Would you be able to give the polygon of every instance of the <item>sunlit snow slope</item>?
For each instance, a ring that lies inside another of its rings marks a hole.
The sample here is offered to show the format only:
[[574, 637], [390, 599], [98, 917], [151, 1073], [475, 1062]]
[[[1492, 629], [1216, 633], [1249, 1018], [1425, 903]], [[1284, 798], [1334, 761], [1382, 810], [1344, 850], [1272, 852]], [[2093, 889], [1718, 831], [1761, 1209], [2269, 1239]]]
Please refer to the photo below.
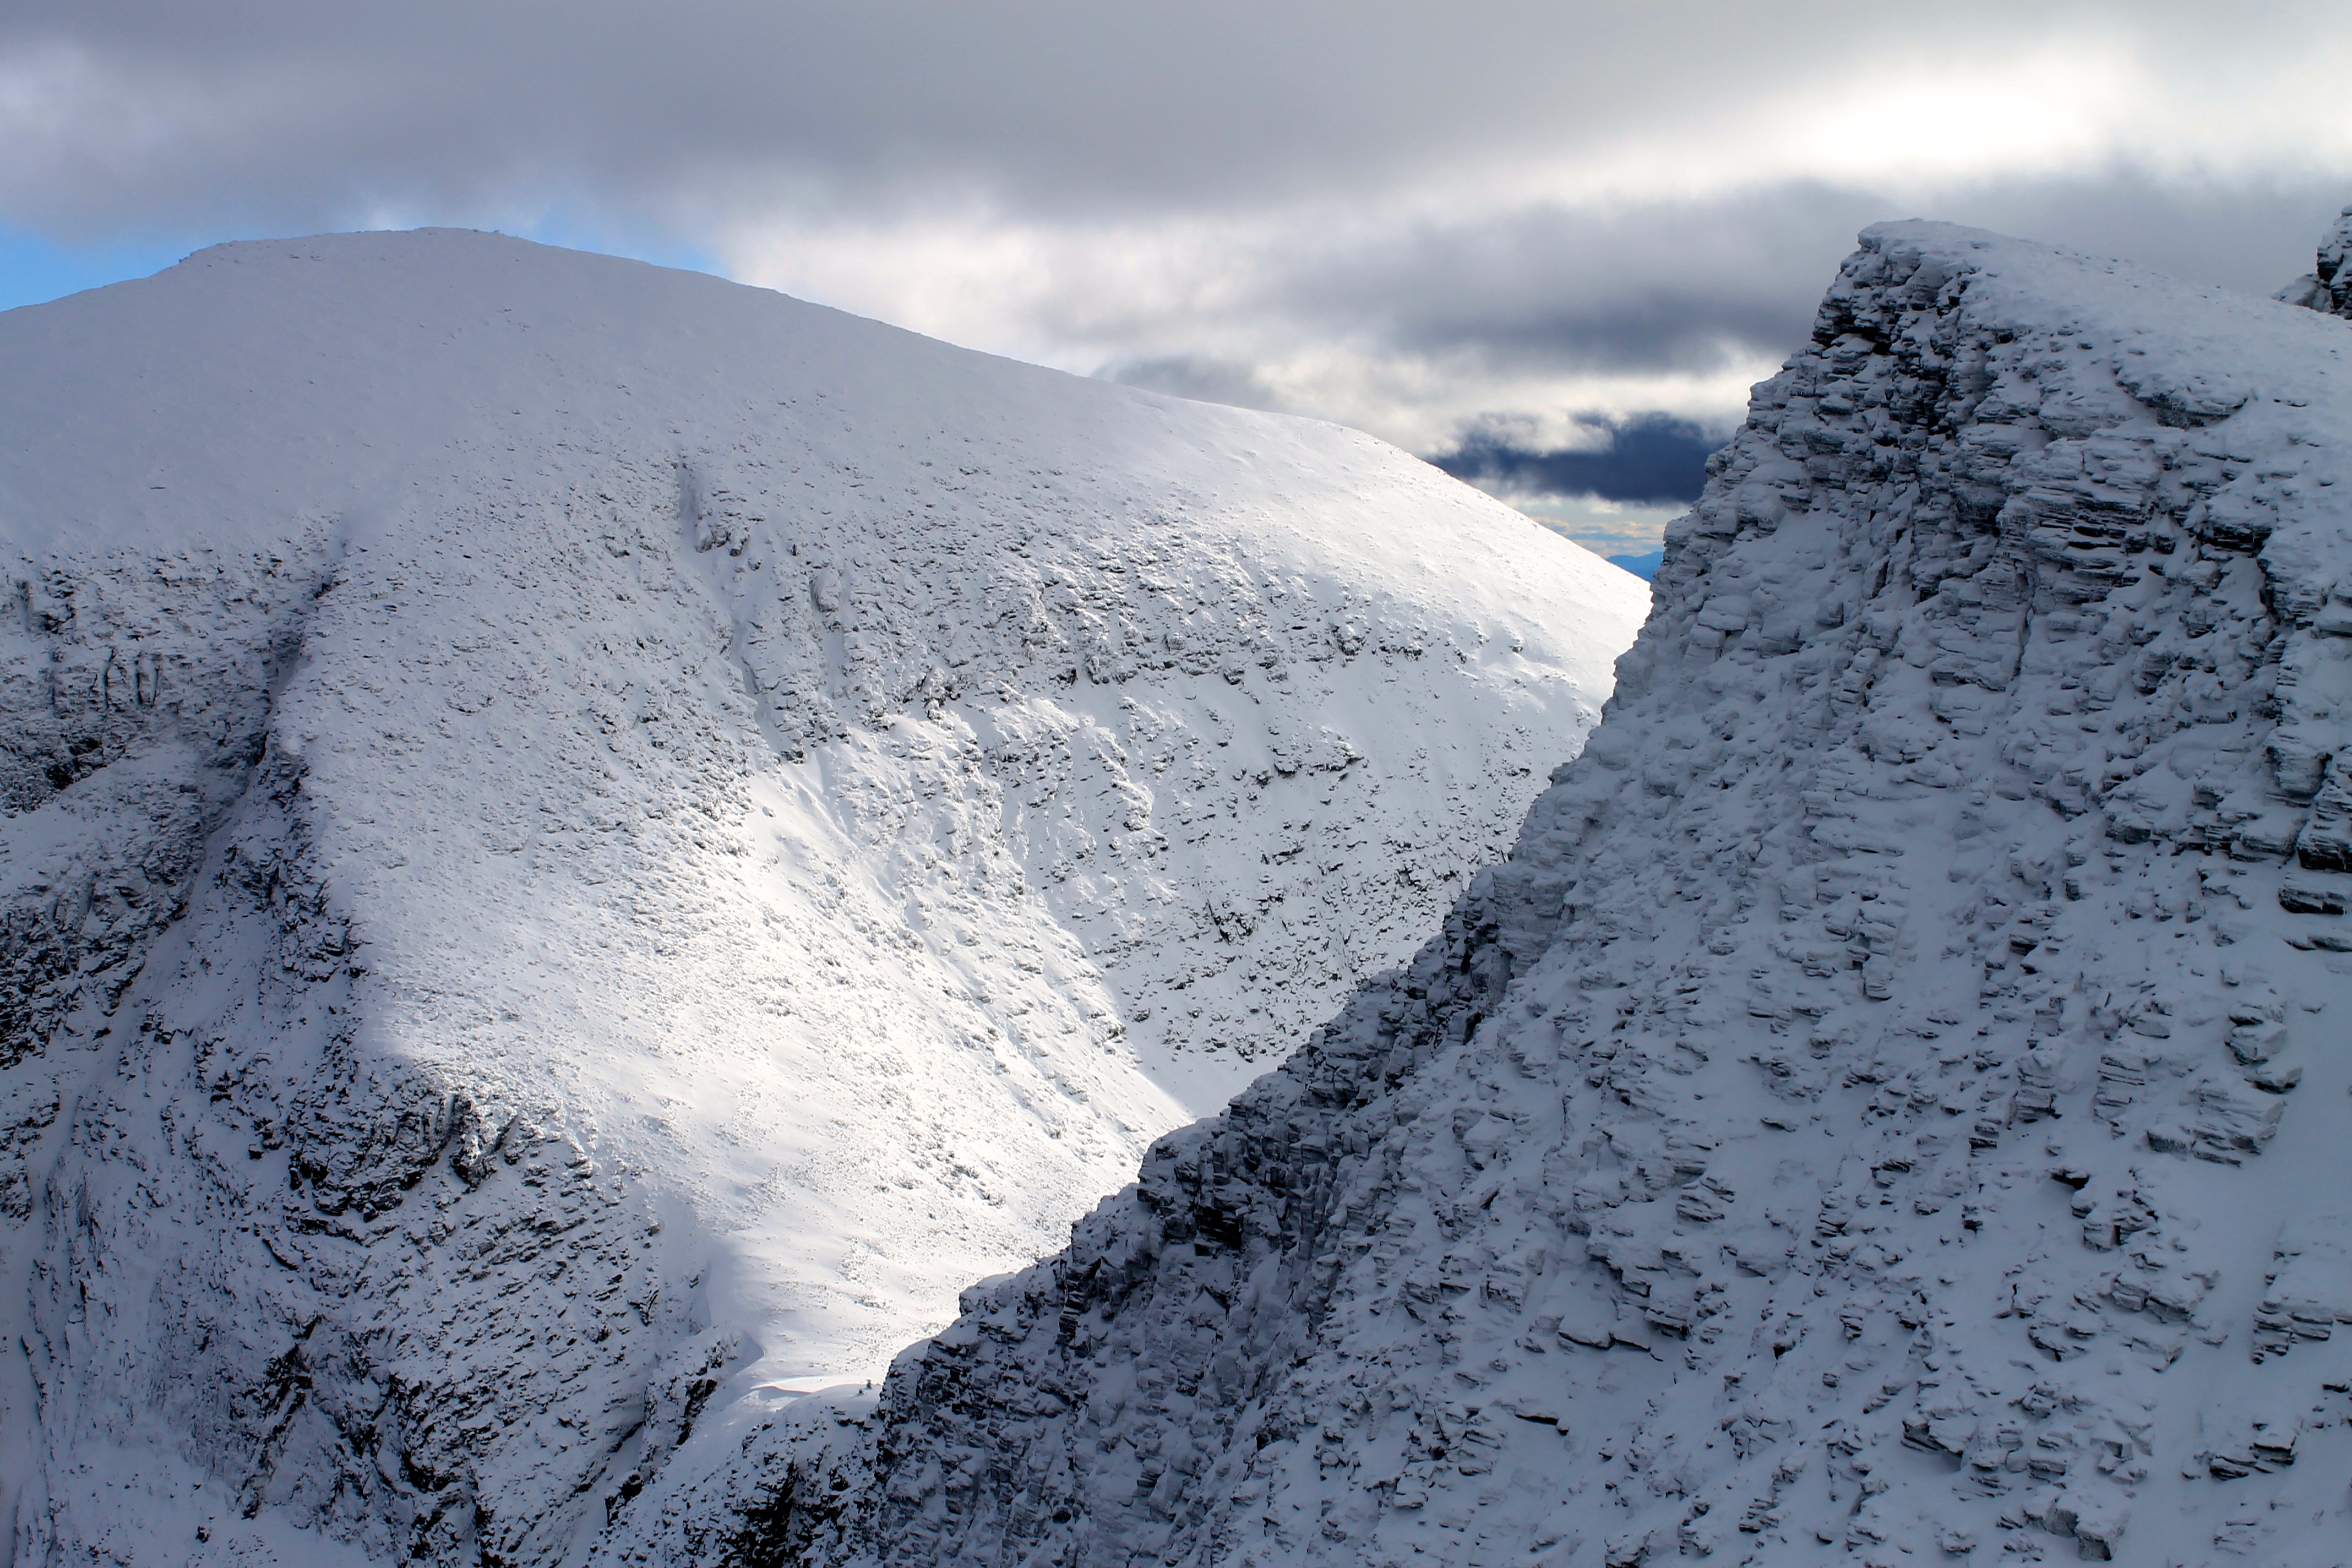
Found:
[[0, 1473], [21, 1561], [320, 1561], [334, 1552], [448, 1563], [547, 1563], [625, 1506], [676, 1444], [751, 1383], [854, 1377], [950, 1314], [956, 1288], [1050, 1250], [1167, 1128], [1219, 1101], [1370, 973], [1409, 955], [1591, 722], [1647, 597], [1641, 584], [1395, 450], [1340, 428], [1168, 399], [983, 357], [764, 291], [482, 235], [430, 232], [221, 247], [152, 279], [0, 317], [0, 1063], [5, 1358]]
[[898, 1362], [865, 1444], [853, 1424], [745, 1487], [744, 1542], [895, 1564], [1542, 1564], [2122, 1562], [2336, 1566], [2352, 1551], [2352, 322], [1973, 230], [1903, 223], [1868, 231], [1823, 304], [1811, 343], [1762, 384], [1695, 511], [1670, 531], [1654, 610], [1592, 741], [1412, 967], [1378, 983], [1222, 1118], [1169, 1137], [1050, 1264], [971, 1291], [957, 1326]]

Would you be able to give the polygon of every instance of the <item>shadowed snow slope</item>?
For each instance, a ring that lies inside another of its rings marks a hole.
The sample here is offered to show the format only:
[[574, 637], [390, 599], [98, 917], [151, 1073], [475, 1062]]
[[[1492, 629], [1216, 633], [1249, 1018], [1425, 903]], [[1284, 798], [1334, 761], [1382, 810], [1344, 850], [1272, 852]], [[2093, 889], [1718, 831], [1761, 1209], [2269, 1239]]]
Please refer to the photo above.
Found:
[[[779, 1447], [744, 1540], [897, 1564], [1606, 1564], [2040, 1560], [2332, 1565], [2346, 1562], [2352, 1446], [2352, 325], [1965, 228], [1907, 223], [1871, 230], [1825, 300], [1811, 345], [1763, 384], [1695, 510], [1670, 531], [1653, 611], [1592, 740], [1412, 966], [1379, 981], [1222, 1118], [1167, 1137], [1057, 1259], [968, 1293], [961, 1321], [898, 1362], [872, 1416], [786, 1477]], [[863, 1502], [818, 1505], [828, 1468]]]
[[555, 1562], [626, 1507], [673, 1449], [751, 1386], [855, 1377], [948, 1316], [958, 1286], [1048, 1251], [1167, 1128], [1220, 1101], [1369, 975], [1410, 955], [1592, 721], [1646, 598], [1641, 584], [1432, 469], [1357, 433], [1070, 379], [715, 279], [472, 234], [428, 232], [221, 247], [152, 279], [0, 317], [0, 1206], [10, 1276], [0, 1468], [21, 1561]]

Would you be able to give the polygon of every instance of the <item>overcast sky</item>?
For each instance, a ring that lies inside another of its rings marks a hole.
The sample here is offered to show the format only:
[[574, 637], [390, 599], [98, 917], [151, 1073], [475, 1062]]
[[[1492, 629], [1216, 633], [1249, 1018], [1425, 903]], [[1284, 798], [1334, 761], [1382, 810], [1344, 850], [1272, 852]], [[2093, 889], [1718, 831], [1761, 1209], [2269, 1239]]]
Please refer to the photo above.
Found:
[[490, 227], [721, 272], [985, 349], [1194, 396], [1318, 414], [1432, 456], [1605, 549], [1641, 549], [1692, 484], [1697, 458], [1738, 418], [1747, 386], [1803, 340], [1819, 293], [1864, 223], [1917, 215], [1984, 224], [2265, 293], [2309, 267], [2312, 242], [2352, 195], [2352, 50], [2332, 6], [1973, 3], [1960, 7], [1701, 4], [945, 3], [618, 3], [15, 0], [0, 14], [0, 306], [143, 271], [217, 238], [439, 223]]

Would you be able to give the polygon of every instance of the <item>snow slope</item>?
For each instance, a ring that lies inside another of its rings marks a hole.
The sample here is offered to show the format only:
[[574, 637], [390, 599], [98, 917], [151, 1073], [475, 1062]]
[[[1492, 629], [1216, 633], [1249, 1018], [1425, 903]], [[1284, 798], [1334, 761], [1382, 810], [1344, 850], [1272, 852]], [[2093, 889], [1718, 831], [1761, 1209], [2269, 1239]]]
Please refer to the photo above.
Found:
[[482, 235], [431, 231], [220, 247], [153, 279], [0, 316], [0, 805], [5, 1327], [0, 1477], [19, 1561], [556, 1562], [626, 1509], [671, 1451], [752, 1388], [853, 1378], [946, 1317], [957, 1286], [1048, 1251], [1167, 1128], [1223, 1098], [1367, 975], [1410, 954], [1590, 723], [1644, 600], [1642, 584], [1392, 448], [1339, 428], [1172, 400], [993, 360], [752, 289]]
[[1762, 384], [1695, 511], [1671, 530], [1652, 613], [1591, 741], [1406, 972], [1370, 983], [1332, 1025], [1220, 1118], [1167, 1137], [1058, 1258], [968, 1293], [960, 1322], [898, 1360], [873, 1415], [807, 1420], [797, 1466], [782, 1420], [734, 1492], [740, 1543], [893, 1564], [1565, 1564], [1998, 1562], [2342, 1564], [2352, 1538], [2352, 329], [2343, 321], [1982, 232], [1908, 222], [1868, 230], [1822, 305], [1812, 343]]

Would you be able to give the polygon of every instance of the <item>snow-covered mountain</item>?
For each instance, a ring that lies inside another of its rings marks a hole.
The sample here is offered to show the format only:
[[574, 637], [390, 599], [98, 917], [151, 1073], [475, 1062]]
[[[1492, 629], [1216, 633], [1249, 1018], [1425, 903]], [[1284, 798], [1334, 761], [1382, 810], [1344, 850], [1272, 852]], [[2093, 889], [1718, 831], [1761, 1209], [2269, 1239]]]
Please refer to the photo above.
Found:
[[1371, 974], [1411, 954], [1590, 724], [1647, 599], [1642, 584], [1381, 443], [1332, 426], [1182, 402], [987, 358], [756, 289], [492, 237], [431, 232], [224, 247], [148, 280], [0, 316], [0, 969], [4, 1494], [16, 1562], [554, 1563], [583, 1544], [749, 1390], [855, 1378], [950, 1315], [958, 1287], [1048, 1252], [1168, 1128], [1220, 1102]]
[[2352, 1181], [2352, 328], [2342, 320], [1972, 230], [1912, 222], [1871, 229], [1825, 299], [1811, 344], [1763, 384], [1695, 510], [1671, 531], [1652, 612], [1601, 727], [1412, 966], [1378, 981], [1223, 1116], [1167, 1137], [1057, 1258], [968, 1293], [961, 1321], [898, 1361], [874, 1413], [781, 1422], [731, 1494], [740, 1559], [940, 1564], [1591, 1564], [2121, 1561], [2145, 1564], [2342, 1564], [2351, 1540]]

